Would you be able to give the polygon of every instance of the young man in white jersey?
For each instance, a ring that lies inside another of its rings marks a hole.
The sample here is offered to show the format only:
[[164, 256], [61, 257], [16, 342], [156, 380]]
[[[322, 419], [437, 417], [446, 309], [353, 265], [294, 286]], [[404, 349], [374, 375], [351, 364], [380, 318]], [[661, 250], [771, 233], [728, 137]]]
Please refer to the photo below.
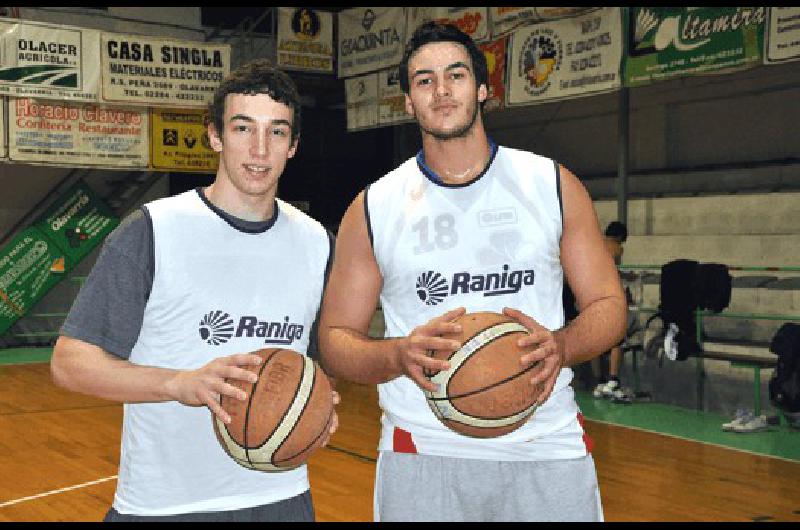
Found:
[[[591, 200], [578, 178], [548, 158], [495, 145], [485, 134], [480, 108], [487, 96], [486, 60], [469, 37], [454, 27], [428, 23], [417, 29], [407, 44], [400, 71], [407, 112], [416, 118], [422, 134], [422, 151], [360, 193], [346, 211], [338, 231], [336, 255], [323, 304], [319, 337], [323, 363], [334, 376], [378, 387], [383, 416], [375, 489], [375, 518], [380, 521], [421, 520], [450, 521], [603, 520], [596, 475], [571, 387], [571, 366], [592, 358], [618, 342], [624, 330], [625, 302], [614, 264], [604, 247]], [[427, 357], [430, 349], [456, 349], [461, 345], [440, 335], [459, 329], [451, 320], [467, 311], [503, 311], [530, 331], [519, 343], [529, 351], [519, 359], [521, 367], [540, 361], [544, 367], [529, 383], [541, 389], [533, 418], [515, 432], [493, 439], [470, 438], [451, 431], [438, 422], [426, 403], [422, 389], [435, 390], [422, 371], [448, 369], [448, 363]], [[582, 314], [563, 330], [562, 276], [572, 285]], [[511, 282], [500, 292], [485, 282], [468, 280], [491, 274], [518, 277], [534, 277], [533, 285]], [[385, 339], [372, 339], [366, 334], [379, 297], [387, 328]]]
[[[151, 202], [127, 217], [110, 236], [66, 320], [53, 353], [51, 369], [55, 382], [63, 387], [125, 404], [119, 474], [115, 497], [105, 521], [314, 521], [306, 467], [279, 473], [266, 473], [241, 467], [223, 451], [212, 429], [212, 413], [228, 424], [231, 416], [220, 405], [220, 395], [244, 401], [246, 394], [225, 379], [256, 382], [258, 377], [247, 368], [258, 367], [261, 358], [249, 352], [275, 345], [314, 355], [317, 349], [311, 328], [315, 326], [333, 247], [332, 237], [320, 224], [275, 196], [279, 177], [298, 146], [300, 131], [300, 99], [292, 79], [265, 61], [255, 61], [239, 68], [221, 83], [210, 106], [208, 132], [212, 148], [221, 154], [216, 177], [212, 185]], [[269, 331], [254, 334], [254, 321]]]

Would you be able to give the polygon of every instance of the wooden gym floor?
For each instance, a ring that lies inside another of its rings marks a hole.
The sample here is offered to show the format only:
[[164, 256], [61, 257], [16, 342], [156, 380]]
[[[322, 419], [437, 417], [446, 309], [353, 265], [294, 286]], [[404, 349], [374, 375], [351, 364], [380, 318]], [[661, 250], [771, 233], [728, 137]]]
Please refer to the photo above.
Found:
[[[116, 483], [122, 406], [58, 389], [51, 383], [48, 363], [0, 366], [0, 521], [101, 521], [112, 500]], [[587, 421], [586, 428], [593, 441], [606, 521], [800, 521], [800, 462], [754, 454], [611, 424]], [[319, 521], [372, 521], [372, 490], [379, 420], [375, 387], [339, 383], [342, 402], [338, 409], [340, 428], [329, 444], [310, 460], [309, 469], [316, 514]]]

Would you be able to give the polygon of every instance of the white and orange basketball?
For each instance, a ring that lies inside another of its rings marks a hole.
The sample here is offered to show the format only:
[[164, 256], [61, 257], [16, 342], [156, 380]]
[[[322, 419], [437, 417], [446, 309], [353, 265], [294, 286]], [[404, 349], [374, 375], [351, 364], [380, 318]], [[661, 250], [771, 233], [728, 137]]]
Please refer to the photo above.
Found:
[[238, 380], [226, 380], [231, 384], [247, 392], [247, 399], [243, 401], [223, 395], [221, 401], [222, 408], [230, 414], [232, 421], [226, 425], [217, 416], [213, 416], [214, 431], [223, 449], [238, 463], [246, 468], [263, 471], [283, 471], [293, 469], [303, 464], [322, 443], [330, 428], [334, 409], [330, 382], [317, 363], [296, 351], [285, 349], [264, 349], [252, 353], [262, 357], [263, 361], [260, 365], [246, 368], [259, 374], [256, 384]]
[[450, 362], [450, 370], [425, 374], [432, 382], [440, 384], [437, 392], [424, 391], [427, 401], [434, 414], [445, 426], [464, 435], [483, 438], [497, 437], [514, 431], [526, 422], [534, 412], [538, 390], [531, 385], [530, 379], [541, 368], [539, 363], [524, 367], [519, 359], [527, 352], [516, 344], [519, 338], [527, 334], [527, 329], [512, 319], [504, 315], [490, 312], [477, 312], [463, 315], [452, 321], [461, 324], [462, 332], [458, 334], [444, 334], [445, 338], [457, 340], [463, 345], [455, 352], [431, 351], [430, 356]]

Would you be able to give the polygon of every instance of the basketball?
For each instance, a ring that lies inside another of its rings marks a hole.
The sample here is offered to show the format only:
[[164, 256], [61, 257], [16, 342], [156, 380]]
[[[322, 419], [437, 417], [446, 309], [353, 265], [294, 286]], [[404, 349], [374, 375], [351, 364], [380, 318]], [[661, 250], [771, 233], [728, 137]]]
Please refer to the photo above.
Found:
[[540, 368], [540, 362], [526, 367], [520, 364], [520, 358], [527, 351], [517, 345], [517, 341], [527, 333], [527, 329], [513, 319], [501, 314], [489, 312], [477, 312], [463, 315], [452, 321], [461, 324], [462, 330], [460, 334], [446, 334], [442, 337], [459, 341], [462, 345], [456, 352], [430, 351], [429, 356], [443, 360], [449, 360], [451, 369], [435, 373], [425, 372], [427, 378], [440, 386], [437, 392], [424, 391], [427, 401], [435, 416], [447, 427], [461, 434], [481, 438], [490, 438], [510, 433], [523, 425], [534, 412], [534, 402], [539, 393], [529, 381]]
[[284, 349], [264, 349], [252, 353], [261, 356], [264, 362], [249, 369], [259, 374], [256, 383], [230, 379], [226, 381], [248, 393], [245, 401], [222, 395], [221, 404], [231, 417], [231, 422], [226, 425], [216, 415], [212, 415], [214, 431], [223, 449], [239, 464], [247, 468], [262, 471], [285, 471], [301, 466], [322, 443], [329, 429], [333, 416], [333, 401], [330, 383], [327, 377], [315, 361], [292, 350]]

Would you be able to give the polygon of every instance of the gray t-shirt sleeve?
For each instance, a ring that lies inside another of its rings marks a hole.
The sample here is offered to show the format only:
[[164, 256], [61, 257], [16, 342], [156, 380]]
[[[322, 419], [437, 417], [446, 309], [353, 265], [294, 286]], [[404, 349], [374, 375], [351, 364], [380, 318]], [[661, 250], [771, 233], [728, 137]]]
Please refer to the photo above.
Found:
[[152, 223], [144, 208], [140, 208], [126, 217], [114, 231], [106, 238], [97, 260], [80, 291], [60, 331], [62, 335], [81, 340], [99, 347], [108, 352], [124, 359], [128, 359], [140, 333], [145, 307], [152, 287], [154, 272], [154, 252]]

